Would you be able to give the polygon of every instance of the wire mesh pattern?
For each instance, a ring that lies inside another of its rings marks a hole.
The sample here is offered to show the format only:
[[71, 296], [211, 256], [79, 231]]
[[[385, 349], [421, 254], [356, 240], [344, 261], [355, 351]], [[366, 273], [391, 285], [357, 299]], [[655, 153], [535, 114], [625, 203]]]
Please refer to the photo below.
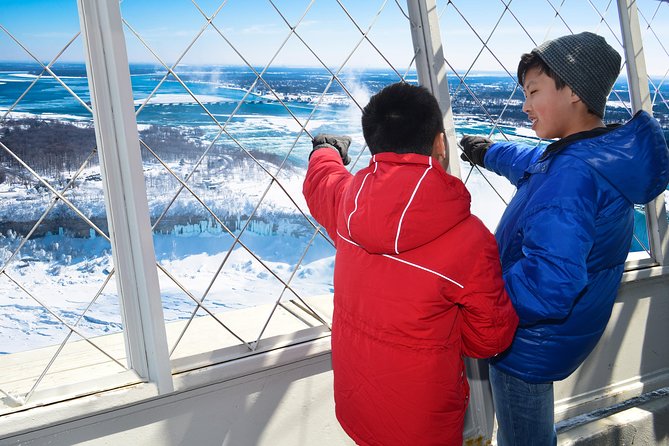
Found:
[[666, 90], [669, 83], [669, 50], [667, 46], [666, 29], [666, 23], [669, 19], [669, 4], [664, 1], [647, 1], [638, 3], [638, 14], [647, 60], [652, 60], [657, 67], [652, 73], [656, 76], [649, 75], [649, 82], [653, 112], [665, 130], [665, 137], [669, 128], [669, 95]]
[[[438, 2], [441, 29], [446, 50], [446, 63], [456, 78], [452, 80], [452, 101], [457, 130], [468, 128], [463, 132], [482, 134], [496, 140], [520, 139], [531, 145], [547, 144], [551, 141], [543, 141], [523, 131], [526, 119], [521, 109], [524, 96], [516, 78], [516, 69], [521, 53], [528, 52], [545, 40], [586, 30], [603, 35], [612, 46], [624, 54], [616, 3], [609, 0], [598, 1], [588, 0], [586, 9], [581, 1], [555, 1], [533, 2], [521, 0], [497, 0], [484, 2], [446, 1]], [[466, 166], [462, 177], [466, 184], [480, 189], [479, 184], [491, 185], [491, 192], [474, 196], [473, 205], [475, 213], [486, 216], [484, 220], [493, 229], [513, 191], [488, 172], [473, 166]], [[636, 2], [641, 20], [646, 26], [644, 40], [649, 55], [668, 54], [652, 25], [653, 20], [662, 21], [662, 9], [667, 10], [667, 5], [654, 1]], [[507, 72], [508, 82], [502, 91], [511, 91], [507, 98], [502, 97], [497, 101], [485, 101], [470, 84], [486, 69]], [[633, 115], [626, 83], [618, 81], [614, 87], [607, 106], [606, 122], [623, 122]], [[659, 116], [666, 116], [667, 101], [663, 99], [662, 86], [666, 81], [668, 65], [665, 61], [660, 77], [648, 76], [653, 90], [653, 106]], [[635, 214], [637, 227], [642, 228], [635, 230], [633, 250], [642, 250], [651, 256], [646, 227], [645, 206], [639, 206]], [[448, 58], [450, 45], [466, 46], [471, 51], [456, 51], [464, 56], [456, 60]], [[449, 38], [449, 28], [461, 31], [453, 38]], [[505, 204], [490, 209], [492, 204], [501, 201]], [[620, 73], [625, 74], [625, 60]], [[481, 8], [485, 8], [486, 15], [480, 14]], [[485, 118], [468, 118], [472, 115]], [[661, 122], [666, 129], [668, 122]]]
[[[76, 349], [87, 353], [95, 363], [104, 364], [111, 374], [126, 370], [121, 338], [117, 339], [120, 350], [95, 340], [102, 322], [108, 332], [121, 331], [109, 242], [103, 205], [101, 215], [90, 202], [102, 204], [102, 192], [85, 73], [79, 78], [71, 76], [71, 65], [60, 60], [81, 52], [79, 27], [68, 30], [62, 48], [54, 54], [41, 54], [30, 46], [41, 47], [38, 39], [27, 41], [12, 30], [12, 16], [3, 14], [0, 45], [4, 54], [18, 51], [27, 62], [3, 66], [0, 85], [10, 86], [2, 89], [3, 104], [12, 104], [0, 109], [0, 178], [2, 229], [0, 233], [0, 292], [2, 309], [3, 353], [16, 353], [24, 362], [21, 375], [11, 375], [13, 357], [1, 356], [7, 376], [14, 376], [13, 382], [0, 382], [0, 389], [5, 406], [29, 405], [36, 391], [58, 385], [71, 385], [77, 382], [65, 382], [61, 372], [71, 366], [66, 358]], [[63, 118], [40, 107], [48, 101], [72, 114]], [[80, 242], [66, 243], [52, 234], [66, 234], [77, 236]], [[76, 293], [68, 292], [66, 283], [82, 286]], [[94, 246], [100, 255], [89, 255], [85, 251]], [[71, 11], [76, 26], [76, 4], [72, 2]], [[27, 351], [40, 348], [40, 355], [32, 355]], [[68, 139], [83, 135], [87, 136], [73, 142]]]
[[[309, 215], [299, 189], [303, 175], [303, 169], [296, 169], [295, 157], [306, 159], [315, 122], [322, 120], [321, 114], [334, 90], [346, 101], [358, 116], [364, 104], [354, 95], [346, 67], [364, 45], [392, 74], [387, 83], [407, 79], [414, 57], [413, 52], [408, 52], [402, 66], [397, 66], [386, 57], [373, 37], [374, 24], [381, 18], [392, 14], [400, 18], [406, 40], [410, 41], [408, 18], [403, 5], [382, 0], [367, 22], [355, 16], [350, 7], [338, 1], [334, 11], [353, 27], [348, 30], [350, 45], [341, 51], [337, 62], [328, 61], [317, 51], [318, 40], [309, 40], [307, 22], [312, 15], [319, 13], [316, 1], [304, 2], [299, 6], [270, 1], [263, 5], [273, 17], [277, 32], [276, 49], [267, 53], [267, 63], [255, 64], [239, 42], [239, 32], [222, 27], [235, 11], [225, 1], [208, 11], [198, 2], [193, 2], [193, 8], [201, 17], [202, 26], [171, 64], [166, 62], [133, 25], [132, 13], [122, 9], [130, 46], [135, 38], [156, 61], [163, 74], [149, 94], [138, 99], [137, 117], [140, 124], [147, 110], [166, 93], [165, 84], [171, 82], [182, 88], [189, 101], [201, 111], [200, 129], [207, 128], [198, 156], [176, 165], [159, 143], [141, 142], [146, 152], [145, 163], [161, 165], [164, 174], [174, 181], [169, 200], [150, 199], [150, 206], [155, 206], [154, 230], [160, 230], [162, 223], [181, 219], [178, 209], [196, 203], [195, 215], [202, 219], [195, 231], [214, 230], [227, 244], [216, 258], [206, 260], [217, 265], [198, 278], [199, 285], [177, 273], [180, 262], [158, 260], [164, 301], [187, 299], [192, 305], [190, 311], [179, 317], [186, 322], [171, 342], [170, 351], [174, 352], [189, 331], [196, 316], [206, 314], [215, 320], [227, 337], [255, 351], [262, 338], [278, 331], [272, 329], [273, 320], [287, 316], [299, 321], [304, 328], [316, 326], [328, 327], [329, 321], [312, 308], [308, 298], [315, 293], [324, 294], [331, 292], [331, 276], [324, 285], [311, 286], [302, 278], [308, 276], [309, 268], [304, 265], [312, 250], [326, 251], [331, 264], [333, 251], [332, 243]], [[184, 61], [199, 41], [214, 36], [206, 43], [217, 52], [231, 52], [237, 66], [222, 67], [222, 77], [235, 70], [243, 80], [238, 97], [230, 100], [227, 109], [211, 98], [197, 92], [196, 80]], [[286, 53], [300, 51], [312, 58], [323, 81], [313, 90], [307, 106], [283, 89], [276, 68]], [[262, 100], [281, 109], [289, 123], [279, 150], [270, 155], [258, 148], [267, 143], [277, 145], [277, 139], [248, 138], [240, 130], [240, 122], [249, 121], [246, 114], [260, 96]], [[292, 261], [268, 259], [266, 255], [257, 254], [252, 247], [258, 232], [272, 231], [278, 220], [297, 228], [300, 237], [293, 237], [288, 243], [300, 243]], [[230, 308], [251, 306], [263, 303], [265, 314], [234, 330], [236, 316], [220, 311], [221, 306]], [[219, 205], [215, 196], [202, 189], [202, 184], [224, 194], [235, 191], [238, 207], [232, 209]], [[225, 281], [238, 282], [247, 271], [263, 279], [261, 286], [256, 279], [251, 290], [237, 290]], [[216, 169], [218, 164], [244, 170], [250, 184], [242, 187], [232, 168]], [[361, 167], [365, 148], [359, 136], [358, 155], [352, 168]], [[329, 116], [334, 127], [341, 117]], [[233, 163], [221, 161], [223, 157], [234, 158]], [[248, 302], [249, 291], [253, 301]]]

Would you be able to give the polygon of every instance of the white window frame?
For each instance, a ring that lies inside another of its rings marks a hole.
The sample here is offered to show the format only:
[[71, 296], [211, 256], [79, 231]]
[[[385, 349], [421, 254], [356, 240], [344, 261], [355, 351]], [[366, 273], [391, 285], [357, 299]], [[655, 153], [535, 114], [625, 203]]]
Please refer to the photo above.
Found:
[[112, 246], [112, 254], [116, 272], [129, 368], [135, 370], [140, 377], [156, 384], [160, 393], [166, 393], [173, 390], [162, 305], [149, 216], [148, 203], [140, 154], [138, 129], [135, 116], [127, 55], [119, 2], [115, 0], [78, 0], [79, 13], [100, 164]]
[[[617, 0], [617, 4], [627, 70], [628, 86], [633, 113], [644, 110], [652, 115], [653, 112], [646, 68], [645, 58], [636, 2], [635, 0]], [[669, 250], [669, 236], [667, 228], [667, 217], [665, 205], [664, 194], [660, 195], [646, 205], [645, 210], [650, 252], [650, 257], [629, 255], [625, 270], [639, 269], [646, 267], [667, 265], [667, 254]]]

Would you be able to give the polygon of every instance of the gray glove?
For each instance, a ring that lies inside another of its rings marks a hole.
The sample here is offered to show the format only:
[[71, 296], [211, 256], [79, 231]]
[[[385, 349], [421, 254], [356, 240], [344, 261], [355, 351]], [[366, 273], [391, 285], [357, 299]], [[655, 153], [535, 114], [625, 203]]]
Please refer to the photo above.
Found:
[[325, 134], [317, 134], [312, 141], [313, 149], [309, 157], [310, 158], [314, 151], [323, 148], [330, 148], [338, 151], [344, 165], [348, 165], [351, 160], [348, 154], [348, 149], [351, 143], [351, 138], [348, 136], [341, 136]]
[[488, 138], [479, 136], [469, 135], [464, 135], [459, 144], [462, 146], [463, 152], [460, 156], [461, 159], [468, 162], [473, 165], [475, 164], [485, 168], [484, 157], [490, 145], [494, 142]]

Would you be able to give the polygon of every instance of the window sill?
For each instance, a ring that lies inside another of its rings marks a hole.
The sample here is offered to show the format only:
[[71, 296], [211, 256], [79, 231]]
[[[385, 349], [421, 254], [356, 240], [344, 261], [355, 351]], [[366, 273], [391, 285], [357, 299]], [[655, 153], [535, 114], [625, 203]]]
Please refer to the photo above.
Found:
[[[225, 337], [216, 335], [226, 330], [210, 316], [195, 318], [188, 330], [193, 336], [184, 336], [171, 358], [171, 363], [175, 392], [181, 392], [189, 389], [270, 369], [311, 357], [329, 353], [329, 323], [332, 313], [332, 295], [309, 298], [307, 303], [328, 325], [324, 325], [315, 317], [302, 314], [300, 320], [284, 308], [278, 307], [261, 340], [257, 343], [252, 335], [258, 336], [254, 329], [263, 325], [273, 306], [267, 305], [216, 314], [219, 320], [223, 320], [245, 339], [254, 339], [250, 348], [232, 336]], [[55, 346], [0, 356], [0, 367], [3, 371], [0, 388], [16, 397], [16, 401], [4, 395], [0, 400], [0, 438], [17, 430], [16, 423], [5, 423], [9, 419], [26, 417], [32, 428], [38, 418], [31, 412], [36, 410], [49, 412], [48, 406], [59, 407], [62, 403], [68, 406], [67, 410], [54, 412], [67, 414], [67, 418], [79, 416], [71, 408], [83, 404], [83, 411], [90, 412], [92, 405], [104, 410], [159, 396], [154, 385], [145, 382], [131, 370], [124, 370], [103, 355], [90, 353], [92, 347], [84, 340], [68, 342], [54, 365], [27, 403], [22, 404], [21, 396], [28, 393], [58, 348]], [[126, 363], [123, 334], [117, 333], [93, 338], [96, 345], [100, 345], [122, 364]], [[186, 321], [165, 324], [170, 346], [180, 336]], [[285, 306], [293, 305], [286, 301]]]

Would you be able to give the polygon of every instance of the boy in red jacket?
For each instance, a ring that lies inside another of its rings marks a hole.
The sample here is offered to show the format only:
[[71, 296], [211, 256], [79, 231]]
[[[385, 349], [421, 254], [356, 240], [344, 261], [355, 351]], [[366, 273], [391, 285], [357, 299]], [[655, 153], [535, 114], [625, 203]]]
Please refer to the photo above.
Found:
[[485, 358], [503, 351], [511, 342], [518, 320], [504, 288], [496, 242], [484, 225], [470, 213], [470, 195], [461, 181], [447, 173], [439, 162], [447, 158], [442, 116], [436, 99], [425, 88], [399, 83], [388, 86], [371, 98], [362, 115], [363, 134], [373, 157], [368, 167], [353, 175], [344, 167], [350, 161], [348, 150], [351, 140], [346, 136], [316, 135], [303, 190], [311, 215], [326, 229], [336, 246], [334, 278], [334, 312], [332, 330], [332, 358], [336, 415], [344, 430], [360, 445], [460, 445], [469, 392], [462, 356]]

